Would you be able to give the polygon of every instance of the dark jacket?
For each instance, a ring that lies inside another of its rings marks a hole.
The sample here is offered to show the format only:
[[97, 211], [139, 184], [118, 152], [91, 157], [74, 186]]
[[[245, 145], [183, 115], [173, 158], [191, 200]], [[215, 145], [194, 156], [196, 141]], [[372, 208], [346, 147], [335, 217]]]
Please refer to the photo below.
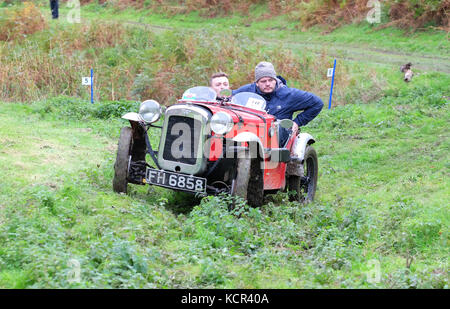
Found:
[[236, 90], [233, 91], [233, 95], [242, 92], [251, 92], [256, 93], [264, 97], [267, 103], [266, 107], [266, 111], [270, 114], [274, 115], [277, 119], [292, 119], [294, 112], [304, 110], [293, 120], [300, 126], [304, 126], [319, 114], [324, 104], [319, 97], [311, 93], [294, 88], [289, 88], [279, 80], [277, 80], [277, 85], [275, 91], [269, 94], [263, 94], [256, 85], [255, 83], [245, 85]]

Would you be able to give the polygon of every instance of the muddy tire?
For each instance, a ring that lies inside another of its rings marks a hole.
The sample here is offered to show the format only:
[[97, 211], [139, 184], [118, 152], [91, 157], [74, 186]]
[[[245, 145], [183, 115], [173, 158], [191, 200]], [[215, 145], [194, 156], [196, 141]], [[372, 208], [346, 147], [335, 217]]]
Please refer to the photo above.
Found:
[[308, 203], [314, 200], [317, 185], [318, 173], [318, 161], [317, 154], [315, 150], [312, 146], [307, 146], [305, 153], [303, 166], [304, 172], [304, 176], [290, 176], [288, 179], [288, 189], [290, 192], [290, 197], [291, 201], [297, 201], [301, 203]]
[[127, 178], [128, 174], [128, 166], [130, 158], [130, 151], [132, 144], [132, 128], [128, 127], [123, 127], [120, 134], [116, 159], [114, 167], [113, 190], [118, 193], [127, 193], [127, 188], [128, 182]]
[[263, 171], [260, 166], [261, 162], [260, 158], [252, 158], [247, 154], [242, 158], [238, 158], [237, 167], [237, 173], [234, 184], [234, 187], [232, 191], [232, 195], [239, 196], [246, 200], [249, 205], [253, 207], [258, 207], [263, 204], [264, 192]]

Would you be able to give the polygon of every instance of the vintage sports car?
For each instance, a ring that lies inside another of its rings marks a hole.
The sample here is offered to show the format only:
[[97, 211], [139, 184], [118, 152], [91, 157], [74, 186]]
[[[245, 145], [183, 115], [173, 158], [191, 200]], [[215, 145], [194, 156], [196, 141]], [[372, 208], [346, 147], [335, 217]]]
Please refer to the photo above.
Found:
[[[154, 185], [205, 196], [211, 194], [227, 193], [245, 198], [250, 206], [260, 206], [263, 202], [264, 194], [274, 193], [280, 190], [288, 190], [293, 200], [308, 202], [314, 199], [317, 184], [318, 170], [318, 161], [316, 152], [312, 146], [315, 141], [310, 134], [298, 132], [290, 119], [279, 120], [265, 111], [266, 100], [255, 93], [244, 92], [227, 99], [218, 99], [213, 88], [199, 86], [188, 89], [177, 103], [166, 108], [154, 100], [147, 100], [141, 103], [138, 113], [132, 112], [126, 114], [121, 117], [130, 121], [131, 126], [121, 128], [114, 170], [113, 188], [115, 192], [126, 193], [128, 184]], [[147, 130], [160, 130], [159, 150], [152, 149]], [[162, 126], [153, 125], [162, 117], [164, 117]], [[153, 162], [147, 162], [147, 153]]]

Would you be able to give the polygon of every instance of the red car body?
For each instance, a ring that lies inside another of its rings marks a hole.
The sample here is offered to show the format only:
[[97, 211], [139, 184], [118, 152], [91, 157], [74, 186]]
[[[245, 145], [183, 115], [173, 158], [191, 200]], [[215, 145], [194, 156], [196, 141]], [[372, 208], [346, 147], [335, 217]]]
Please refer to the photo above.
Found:
[[[217, 99], [212, 89], [207, 87], [195, 87], [188, 90], [178, 102], [164, 110], [154, 101], [144, 101], [141, 105], [140, 113], [128, 113], [122, 117], [130, 121], [131, 126], [122, 129], [115, 167], [114, 188], [115, 192], [126, 192], [128, 183], [156, 185], [204, 195], [224, 192], [243, 197], [252, 205], [257, 206], [261, 205], [265, 193], [271, 193], [288, 188], [297, 192], [294, 200], [313, 200], [317, 181], [317, 155], [311, 145], [315, 141], [310, 134], [297, 132], [291, 120], [278, 120], [264, 110], [265, 100], [256, 94], [248, 93], [239, 94], [229, 100]], [[159, 114], [165, 116], [161, 131], [161, 137], [158, 151], [153, 150], [147, 134], [148, 129], [157, 129], [152, 124]], [[288, 130], [289, 136], [284, 145], [280, 145], [279, 130]], [[145, 161], [146, 154], [151, 154], [155, 168]]]

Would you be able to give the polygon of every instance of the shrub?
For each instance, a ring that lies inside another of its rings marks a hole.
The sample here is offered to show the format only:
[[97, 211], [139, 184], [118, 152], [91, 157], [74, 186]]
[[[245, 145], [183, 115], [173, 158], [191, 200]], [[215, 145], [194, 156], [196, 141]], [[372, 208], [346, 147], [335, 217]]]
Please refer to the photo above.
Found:
[[450, 23], [450, 18], [448, 13], [450, 9], [450, 1], [448, 0], [440, 1], [442, 0], [415, 0], [411, 1], [389, 1], [389, 16], [391, 21], [378, 28], [384, 28], [390, 26], [396, 26], [401, 28], [405, 28], [413, 30], [416, 30], [427, 25], [437, 26], [444, 30], [449, 31]]
[[109, 101], [97, 102], [93, 104], [85, 100], [73, 97], [61, 96], [36, 102], [33, 105], [35, 111], [42, 115], [50, 113], [61, 119], [76, 119], [81, 120], [92, 117], [101, 119], [118, 118], [128, 112], [137, 111], [139, 107], [139, 103], [134, 101], [128, 101], [124, 100], [118, 101]]
[[40, 11], [32, 2], [25, 2], [23, 6], [11, 9], [6, 9], [4, 13], [0, 13], [5, 16], [0, 16], [0, 41], [8, 41], [25, 38], [29, 35], [48, 28], [47, 23]]
[[58, 118], [65, 119], [67, 118], [83, 120], [81, 119], [87, 118], [94, 114], [95, 107], [91, 104], [78, 98], [62, 96], [37, 102], [33, 104], [35, 111], [43, 115], [50, 113], [54, 115]]
[[93, 116], [102, 119], [114, 118], [114, 117], [118, 118], [125, 114], [125, 113], [138, 110], [140, 103], [135, 101], [119, 100], [121, 101], [106, 101], [97, 103], [94, 108]]

